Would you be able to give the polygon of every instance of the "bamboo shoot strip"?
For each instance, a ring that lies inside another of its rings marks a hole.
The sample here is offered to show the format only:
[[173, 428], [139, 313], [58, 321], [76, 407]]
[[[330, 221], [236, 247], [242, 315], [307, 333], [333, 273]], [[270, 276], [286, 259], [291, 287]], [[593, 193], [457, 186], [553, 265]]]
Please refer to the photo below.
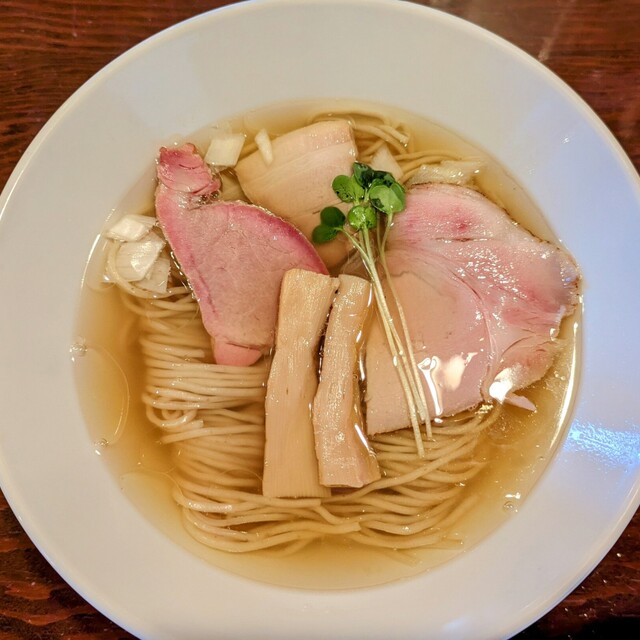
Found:
[[262, 491], [265, 497], [325, 497], [330, 495], [330, 490], [319, 483], [311, 410], [317, 388], [318, 350], [321, 335], [325, 327], [329, 310], [338, 286], [338, 279], [302, 270], [295, 269], [287, 272], [283, 278], [279, 306], [274, 355], [267, 384], [265, 433], [266, 437]]
[[320, 481], [324, 486], [349, 487], [361, 487], [380, 478], [380, 471], [373, 451], [366, 439], [361, 411], [358, 378], [358, 353], [362, 329], [370, 307], [371, 286], [368, 281], [354, 276], [340, 275], [338, 292], [331, 310], [325, 339], [320, 380], [313, 406], [313, 421], [315, 436], [315, 446], [318, 462]]

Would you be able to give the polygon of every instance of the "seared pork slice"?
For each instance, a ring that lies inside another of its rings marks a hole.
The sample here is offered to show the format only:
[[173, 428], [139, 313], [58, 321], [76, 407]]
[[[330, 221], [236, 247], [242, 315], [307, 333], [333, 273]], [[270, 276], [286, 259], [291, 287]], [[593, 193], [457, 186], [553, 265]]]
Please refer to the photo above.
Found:
[[318, 351], [319, 343], [338, 284], [337, 279], [303, 270], [295, 269], [286, 273], [282, 281], [276, 338], [275, 351], [267, 384], [265, 433], [266, 437], [263, 482], [263, 494], [268, 497], [322, 497], [330, 495], [330, 490], [320, 484], [314, 444], [314, 436], [311, 411], [318, 384]]
[[[562, 318], [574, 311], [578, 298], [579, 271], [570, 256], [558, 247], [535, 237], [516, 223], [501, 209], [478, 192], [464, 187], [432, 183], [413, 188], [407, 193], [407, 208], [396, 218], [388, 240], [386, 255], [387, 263], [406, 315], [416, 360], [421, 370], [432, 417], [452, 415], [488, 400], [506, 401], [531, 409], [531, 402], [514, 393], [541, 378], [551, 365], [560, 346], [556, 338]], [[375, 325], [367, 343], [367, 428], [370, 435], [409, 426], [408, 412], [398, 377], [381, 328]]]
[[190, 143], [174, 149], [161, 149], [157, 172], [159, 181], [156, 193], [156, 215], [171, 248], [198, 301], [204, 325], [213, 340], [214, 357], [217, 363], [241, 366], [251, 365], [273, 347], [280, 284], [284, 273], [294, 267], [326, 274], [326, 267], [309, 241], [292, 225], [262, 209], [242, 202], [208, 201], [204, 198], [218, 189], [220, 184]]
[[369, 309], [371, 286], [368, 281], [354, 276], [340, 275], [338, 291], [331, 310], [325, 337], [320, 380], [313, 404], [313, 422], [315, 437], [315, 449], [318, 460], [320, 484], [333, 487], [361, 487], [380, 478], [380, 472], [375, 455], [366, 438], [360, 405], [358, 355], [364, 323]]
[[[266, 163], [261, 152], [257, 151], [238, 162], [235, 169], [243, 191], [252, 202], [264, 207], [294, 224], [310, 239], [313, 229], [320, 223], [319, 214], [323, 207], [340, 204], [331, 187], [333, 179], [340, 174], [351, 175], [352, 163], [356, 160], [357, 150], [350, 125], [345, 119], [316, 123], [290, 132], [272, 140], [273, 161]], [[330, 268], [345, 259], [349, 248], [347, 242], [340, 237], [334, 242], [318, 246], [318, 251]]]
[[[487, 373], [490, 354], [490, 340], [479, 297], [470, 294], [467, 284], [454, 277], [440, 263], [424, 260], [415, 262], [412, 251], [399, 255], [388, 251], [388, 260], [394, 279], [395, 289], [402, 304], [412, 340], [415, 359], [421, 371], [430, 416], [452, 415], [478, 403], [481, 397], [481, 385]], [[377, 317], [375, 318], [366, 342], [366, 414], [368, 435], [409, 427], [410, 419], [405, 398], [388, 346], [387, 339]], [[400, 327], [398, 316], [394, 313], [395, 324]], [[399, 215], [395, 224], [401, 224]], [[388, 298], [390, 293], [385, 286]]]

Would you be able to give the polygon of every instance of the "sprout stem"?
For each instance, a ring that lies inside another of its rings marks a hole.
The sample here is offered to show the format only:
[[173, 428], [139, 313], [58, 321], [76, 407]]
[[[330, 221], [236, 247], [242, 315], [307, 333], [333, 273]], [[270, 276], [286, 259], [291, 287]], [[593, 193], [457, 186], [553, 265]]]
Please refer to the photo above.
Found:
[[[390, 173], [375, 170], [365, 164], [354, 162], [352, 176], [340, 175], [333, 179], [332, 187], [337, 196], [345, 203], [353, 203], [347, 215], [335, 206], [327, 207], [320, 212], [321, 223], [313, 230], [313, 241], [319, 243], [331, 241], [341, 231], [358, 252], [371, 279], [378, 313], [400, 381], [406, 402], [419, 456], [425, 457], [420, 425], [425, 423], [427, 438], [432, 437], [428, 405], [425, 395], [420, 371], [416, 363], [405, 314], [399, 299], [388, 268], [385, 256], [385, 247], [394, 214], [405, 209], [405, 190]], [[379, 259], [387, 287], [393, 298], [395, 307], [402, 329], [402, 338], [397, 330], [386, 296], [377, 265]], [[375, 243], [376, 253], [371, 241], [371, 230], [375, 228], [376, 232]], [[345, 231], [345, 222], [358, 233], [353, 234]], [[386, 216], [384, 231], [381, 231], [381, 214]]]
[[[415, 371], [411, 371], [415, 364], [410, 342], [407, 338], [409, 331], [404, 328], [408, 349], [404, 346], [395, 326], [386, 298], [376, 265], [376, 257], [373, 252], [368, 229], [358, 232], [359, 241], [355, 236], [345, 233], [352, 244], [359, 253], [372, 282], [377, 308], [381, 322], [400, 381], [407, 404], [409, 415], [419, 457], [424, 458], [425, 454], [420, 428], [422, 424], [426, 424], [427, 434], [430, 435], [430, 424], [428, 420], [428, 411], [419, 377], [416, 384], [417, 366]], [[395, 302], [397, 308], [401, 308], [396, 297]], [[411, 364], [407, 357], [407, 350], [410, 354]]]
[[432, 439], [431, 424], [427, 402], [422, 383], [420, 371], [416, 362], [405, 314], [396, 290], [394, 283], [387, 266], [385, 249], [387, 236], [393, 220], [393, 215], [388, 215], [384, 233], [381, 243], [379, 231], [377, 235], [378, 241], [378, 254], [380, 263], [382, 266], [385, 279], [396, 308], [402, 329], [403, 337], [406, 345], [410, 363], [408, 369], [412, 376], [412, 391], [417, 393], [419, 401], [416, 403], [421, 421], [426, 427], [427, 438]]

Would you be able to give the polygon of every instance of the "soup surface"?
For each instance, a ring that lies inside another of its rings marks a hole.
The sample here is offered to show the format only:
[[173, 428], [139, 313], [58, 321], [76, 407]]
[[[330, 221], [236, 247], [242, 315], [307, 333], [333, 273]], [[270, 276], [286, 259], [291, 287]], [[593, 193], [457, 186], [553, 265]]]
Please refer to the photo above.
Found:
[[[140, 347], [138, 318], [123, 301], [120, 291], [104, 277], [108, 240], [98, 238], [85, 273], [76, 338], [72, 350], [80, 400], [97, 456], [108, 465], [126, 496], [163, 533], [213, 565], [250, 578], [286, 586], [333, 589], [364, 587], [392, 581], [430, 569], [475, 545], [508, 518], [514, 517], [552, 456], [566, 422], [576, 381], [579, 311], [564, 320], [559, 337], [565, 345], [548, 373], [525, 392], [536, 407], [535, 413], [505, 404], [497, 420], [480, 435], [473, 457], [483, 469], [461, 487], [460, 496], [470, 505], [452, 525], [441, 543], [411, 551], [365, 547], [333, 535], [319, 539], [290, 555], [267, 550], [236, 554], [209, 548], [189, 535], [183, 525], [181, 513], [172, 496], [177, 486], [172, 474], [176, 464], [176, 450], [159, 442], [158, 431], [149, 421], [143, 399], [146, 369]], [[246, 133], [248, 141], [263, 128], [273, 137], [307, 124], [316, 114], [383, 113], [410, 133], [412, 148], [431, 150], [444, 157], [481, 159], [483, 168], [474, 179], [478, 190], [507, 210], [514, 220], [542, 239], [558, 244], [549, 226], [527, 195], [491, 157], [444, 129], [411, 114], [375, 105], [336, 100], [270, 107], [229, 119], [223, 126]], [[124, 214], [152, 212], [156, 167], [150, 167], [110, 218], [104, 228]], [[209, 126], [187, 138], [205, 150], [212, 132]]]

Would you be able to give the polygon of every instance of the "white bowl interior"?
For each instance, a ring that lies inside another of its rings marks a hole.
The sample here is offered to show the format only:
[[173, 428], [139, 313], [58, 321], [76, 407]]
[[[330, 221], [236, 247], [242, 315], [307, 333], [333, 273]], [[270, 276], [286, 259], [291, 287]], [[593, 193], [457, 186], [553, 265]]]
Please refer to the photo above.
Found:
[[[0, 200], [0, 247], [5, 273], [0, 287], [5, 304], [0, 318], [3, 425], [0, 443], [0, 477], [4, 491], [24, 527], [50, 562], [81, 594], [118, 623], [142, 637], [274, 638], [387, 637], [477, 638], [507, 636], [529, 624], [566, 595], [607, 552], [637, 507], [640, 398], [634, 380], [640, 344], [633, 332], [640, 302], [631, 292], [640, 262], [634, 239], [640, 236], [640, 183], [633, 167], [604, 126], [575, 94], [531, 58], [493, 35], [445, 14], [414, 5], [384, 0], [273, 1], [236, 5], [183, 23], [134, 48], [88, 82], [53, 117], [19, 163]], [[308, 592], [273, 587], [221, 572], [161, 535], [121, 494], [105, 466], [97, 458], [79, 410], [69, 357], [84, 261], [108, 213], [117, 206], [168, 136], [192, 132], [213, 121], [273, 102], [315, 97], [350, 97], [390, 104], [424, 116], [491, 153], [532, 196], [583, 269], [585, 306], [581, 383], [570, 429], [552, 463], [518, 514], [471, 551], [426, 574], [387, 586], [347, 592]], [[613, 310], [622, 303], [626, 313], [613, 319]]]

